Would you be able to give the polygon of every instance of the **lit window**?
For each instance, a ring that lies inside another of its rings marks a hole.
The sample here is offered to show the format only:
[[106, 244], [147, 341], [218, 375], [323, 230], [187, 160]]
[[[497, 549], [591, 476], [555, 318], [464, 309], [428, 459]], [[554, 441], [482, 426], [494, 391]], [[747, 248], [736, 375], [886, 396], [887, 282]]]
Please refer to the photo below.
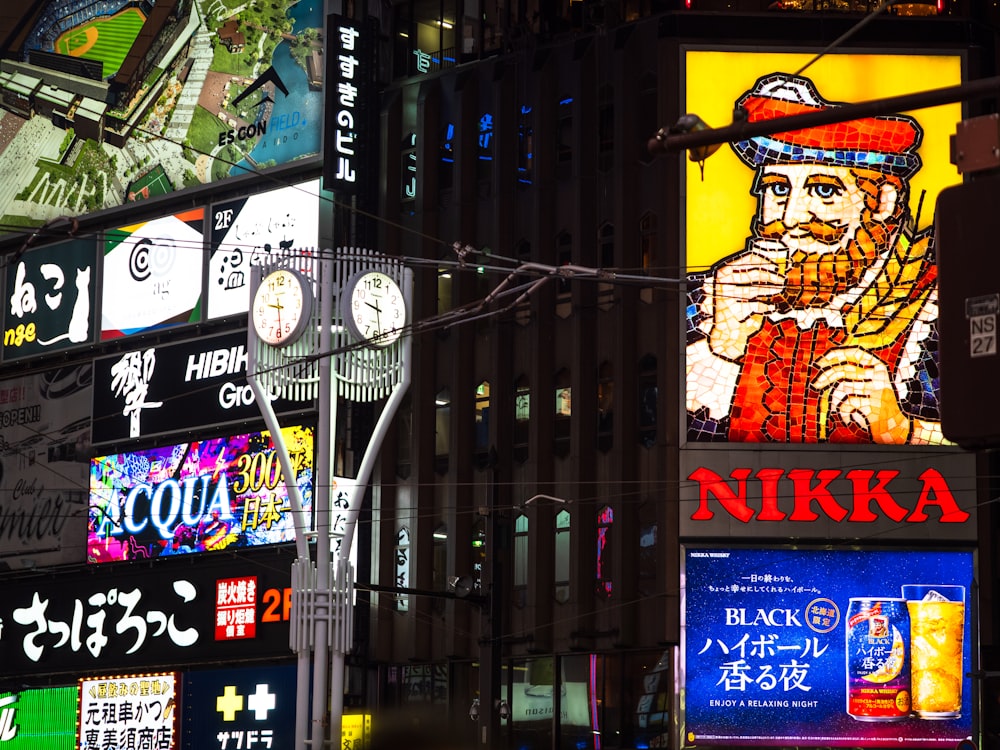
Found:
[[570, 531], [571, 519], [569, 511], [561, 510], [556, 514], [555, 525], [555, 597], [557, 602], [565, 603], [569, 600], [570, 590]]
[[490, 385], [488, 381], [483, 381], [476, 387], [475, 402], [475, 452], [479, 454], [488, 452], [490, 426], [489, 422], [490, 408]]
[[611, 553], [610, 548], [611, 534], [614, 518], [613, 510], [609, 506], [605, 506], [600, 509], [597, 518], [596, 580], [596, 590], [599, 595], [607, 598], [611, 598], [613, 585], [611, 575]]
[[554, 454], [560, 457], [565, 457], [569, 454], [570, 442], [570, 420], [572, 412], [572, 391], [569, 372], [564, 369], [558, 372], [555, 379], [554, 439]]
[[515, 590], [515, 603], [521, 607], [526, 603], [526, 592], [528, 581], [529, 522], [527, 516], [520, 513], [515, 519], [514, 526], [513, 553], [514, 562], [513, 583]]
[[513, 455], [515, 460], [522, 463], [527, 460], [529, 453], [530, 400], [530, 388], [526, 377], [522, 375], [515, 382], [514, 399]]

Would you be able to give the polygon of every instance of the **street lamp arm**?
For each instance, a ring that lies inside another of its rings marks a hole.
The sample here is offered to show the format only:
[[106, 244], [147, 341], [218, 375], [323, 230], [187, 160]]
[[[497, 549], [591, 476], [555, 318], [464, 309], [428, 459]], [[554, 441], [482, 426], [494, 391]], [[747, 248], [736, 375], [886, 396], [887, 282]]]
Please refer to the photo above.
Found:
[[539, 500], [548, 500], [562, 504], [569, 504], [573, 501], [562, 498], [545, 494], [536, 494], [521, 503], [521, 507], [525, 507]]
[[752, 123], [737, 120], [725, 127], [680, 132], [675, 128], [662, 128], [648, 141], [647, 148], [651, 154], [669, 153], [744, 140], [749, 138], [803, 129], [863, 118], [878, 116], [985, 98], [1000, 92], [1000, 77], [991, 77], [947, 87], [898, 96], [838, 106], [806, 113], [770, 119]]

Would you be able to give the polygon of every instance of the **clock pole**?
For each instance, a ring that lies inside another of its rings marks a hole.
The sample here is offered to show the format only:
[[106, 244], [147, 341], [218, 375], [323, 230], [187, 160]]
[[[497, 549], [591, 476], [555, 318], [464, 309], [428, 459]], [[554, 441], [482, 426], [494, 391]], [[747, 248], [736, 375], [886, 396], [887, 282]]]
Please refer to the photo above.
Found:
[[[290, 646], [298, 655], [295, 750], [321, 750], [328, 741], [332, 748], [341, 744], [345, 657], [353, 645], [353, 571], [350, 554], [360, 508], [380, 447], [410, 383], [411, 338], [402, 334], [412, 293], [412, 272], [392, 257], [354, 248], [328, 252], [320, 265], [313, 256], [277, 258], [266, 269], [253, 268], [252, 286], [256, 300], [262, 281], [283, 268], [294, 268], [319, 288], [319, 306], [311, 305], [308, 324], [299, 327], [279, 345], [268, 343], [252, 311], [248, 332], [248, 379], [277, 449], [296, 520], [297, 559], [292, 568], [292, 608]], [[279, 426], [267, 394], [299, 399], [319, 399], [313, 496], [317, 538], [315, 563], [310, 559], [306, 536], [309, 528]], [[338, 523], [332, 523], [333, 451], [338, 399], [364, 402], [385, 401], [354, 480], [338, 488], [338, 498], [346, 500], [346, 510], [338, 508]], [[379, 293], [370, 307], [377, 310], [373, 332], [359, 330], [358, 320], [345, 325], [349, 312], [344, 300], [352, 297], [359, 281], [378, 285]], [[308, 723], [310, 662], [312, 679], [311, 731]], [[336, 546], [331, 543], [334, 527], [344, 528]], [[339, 311], [333, 300], [335, 288], [341, 297]], [[268, 316], [261, 316], [260, 326], [269, 325]], [[383, 327], [383, 310], [389, 322]]]

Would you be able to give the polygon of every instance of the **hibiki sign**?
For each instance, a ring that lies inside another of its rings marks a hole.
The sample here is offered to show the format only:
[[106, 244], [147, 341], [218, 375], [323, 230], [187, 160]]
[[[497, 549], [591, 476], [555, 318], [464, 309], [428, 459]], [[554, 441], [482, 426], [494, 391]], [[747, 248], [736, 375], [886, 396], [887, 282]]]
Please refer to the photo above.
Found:
[[[131, 351], [96, 360], [95, 371], [93, 444], [104, 444], [199, 428], [208, 425], [215, 426], [260, 419], [260, 411], [246, 377], [247, 355], [245, 333], [238, 332]], [[297, 402], [275, 397], [271, 402], [276, 414], [285, 414], [310, 408], [313, 402]]]
[[737, 537], [846, 538], [972, 540], [976, 538], [975, 455], [947, 450], [891, 452], [855, 451], [822, 452], [797, 451], [792, 462], [787, 451], [718, 451], [697, 449], [681, 451], [682, 471], [687, 481], [681, 483], [681, 534], [688, 538]]

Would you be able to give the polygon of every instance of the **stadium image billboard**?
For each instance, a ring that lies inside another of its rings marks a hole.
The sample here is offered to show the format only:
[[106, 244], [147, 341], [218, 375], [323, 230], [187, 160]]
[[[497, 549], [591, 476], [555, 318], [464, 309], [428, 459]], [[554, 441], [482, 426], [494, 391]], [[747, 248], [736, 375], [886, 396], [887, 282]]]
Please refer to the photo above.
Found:
[[80, 215], [320, 155], [322, 125], [322, 3], [287, 0], [250, 4], [224, 0], [204, 4], [194, 0], [52, 0], [38, 4], [0, 63], [0, 167], [6, 179], [0, 189], [0, 220], [8, 226], [35, 225], [56, 217]]

